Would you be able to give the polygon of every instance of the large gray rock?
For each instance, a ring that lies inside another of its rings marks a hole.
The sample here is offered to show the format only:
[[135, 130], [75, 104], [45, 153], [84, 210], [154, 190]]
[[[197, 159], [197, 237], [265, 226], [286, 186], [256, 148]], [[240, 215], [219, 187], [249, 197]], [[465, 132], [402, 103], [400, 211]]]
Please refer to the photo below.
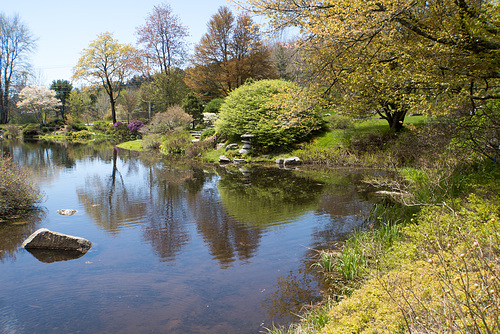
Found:
[[35, 232], [31, 235], [23, 242], [22, 247], [26, 249], [48, 249], [57, 250], [76, 251], [84, 253], [88, 251], [91, 248], [92, 244], [90, 241], [83, 238], [62, 234], [63, 233], [53, 232], [45, 228], [41, 228]]

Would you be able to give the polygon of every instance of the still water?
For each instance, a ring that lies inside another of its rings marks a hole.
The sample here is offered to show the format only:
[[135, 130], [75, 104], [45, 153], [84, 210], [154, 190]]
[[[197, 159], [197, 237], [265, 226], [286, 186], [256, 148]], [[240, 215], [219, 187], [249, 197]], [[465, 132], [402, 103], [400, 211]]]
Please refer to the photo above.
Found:
[[[0, 143], [0, 154], [8, 153], [20, 164], [26, 166], [45, 195], [41, 208], [27, 216], [0, 223], [0, 333], [260, 333], [273, 323], [288, 323], [295, 320], [290, 312], [298, 312], [303, 304], [315, 303], [320, 297], [321, 281], [307, 261], [317, 249], [332, 246], [360, 223], [370, 204], [357, 186], [366, 172], [343, 170], [284, 170], [273, 167], [197, 165], [186, 162], [168, 162], [152, 155], [118, 150], [105, 143], [93, 143], [88, 145], [35, 143]], [[52, 258], [37, 258], [19, 246], [26, 237], [41, 226], [62, 233], [83, 237], [93, 242], [92, 249], [82, 257], [57, 262]], [[73, 216], [58, 215], [57, 209], [77, 209]]]

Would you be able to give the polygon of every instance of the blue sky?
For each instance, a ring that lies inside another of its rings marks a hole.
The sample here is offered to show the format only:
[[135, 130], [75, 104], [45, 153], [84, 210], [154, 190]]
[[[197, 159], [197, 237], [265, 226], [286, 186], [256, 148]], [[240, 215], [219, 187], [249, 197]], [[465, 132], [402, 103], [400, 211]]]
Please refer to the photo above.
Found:
[[[77, 62], [83, 49], [102, 32], [110, 31], [120, 43], [129, 43], [136, 46], [136, 27], [144, 24], [147, 15], [152, 11], [154, 6], [165, 2], [170, 4], [174, 13], [179, 16], [182, 23], [187, 26], [191, 35], [188, 40], [192, 44], [197, 43], [206, 31], [206, 24], [217, 11], [220, 6], [228, 5], [228, 0], [177, 0], [165, 1], [137, 0], [133, 1], [125, 0], [24, 0], [1, 0], [0, 11], [9, 17], [17, 13], [38, 40], [37, 49], [31, 58], [35, 74], [39, 77], [36, 83], [48, 85], [54, 80], [60, 79], [71, 80], [72, 68]], [[234, 13], [238, 12], [235, 8], [230, 6]]]

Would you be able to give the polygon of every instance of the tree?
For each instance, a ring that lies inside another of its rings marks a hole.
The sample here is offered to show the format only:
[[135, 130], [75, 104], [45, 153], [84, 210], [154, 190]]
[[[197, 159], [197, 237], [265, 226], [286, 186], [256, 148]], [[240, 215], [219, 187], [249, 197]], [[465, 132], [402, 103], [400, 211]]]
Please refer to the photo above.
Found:
[[181, 106], [187, 114], [189, 114], [193, 119], [192, 123], [192, 127], [194, 130], [196, 123], [200, 123], [203, 119], [203, 114], [204, 106], [202, 100], [197, 96], [193, 93], [189, 93], [184, 99]]
[[500, 74], [496, 69], [499, 58], [500, 43], [498, 23], [499, 3], [490, 1], [462, 0], [399, 1], [385, 0], [375, 2], [322, 0], [313, 2], [303, 1], [247, 0], [254, 13], [269, 16], [272, 27], [301, 27], [303, 34], [303, 46], [306, 51], [307, 66], [304, 70], [320, 98], [328, 97], [341, 92], [349, 101], [355, 100], [358, 106], [370, 102], [364, 110], [357, 108], [357, 112], [370, 113], [375, 112], [388, 121], [392, 129], [399, 130], [408, 111], [425, 111], [442, 112], [459, 100], [468, 99], [474, 104], [488, 99], [500, 97], [497, 87]]
[[120, 94], [120, 87], [124, 84], [124, 80], [131, 75], [136, 68], [138, 63], [136, 51], [131, 45], [118, 43], [113, 37], [111, 33], [107, 32], [98, 36], [98, 38], [90, 43], [88, 48], [84, 49], [83, 53], [74, 69], [73, 80], [86, 79], [95, 85], [101, 85], [105, 90], [110, 102], [112, 119], [113, 123], [116, 123], [116, 102]]
[[46, 123], [48, 113], [55, 110], [61, 106], [61, 102], [56, 98], [56, 92], [48, 89], [42, 86], [37, 86], [31, 85], [22, 89], [19, 95], [20, 100], [17, 104], [18, 108], [25, 110], [26, 113], [34, 114], [41, 123]]
[[228, 7], [222, 6], [207, 24], [207, 32], [196, 46], [192, 60], [192, 67], [187, 69], [187, 76], [186, 80], [190, 88], [210, 98], [227, 96], [230, 91], [240, 86], [249, 78], [260, 79], [276, 77], [275, 70], [271, 62], [271, 52], [261, 41], [259, 30], [248, 15], [242, 15], [235, 19]]
[[172, 69], [169, 75], [162, 73], [156, 73], [153, 77], [151, 84], [153, 91], [153, 96], [152, 101], [157, 110], [164, 111], [171, 106], [181, 104], [183, 100], [189, 91], [189, 89], [184, 81], [184, 71], [177, 69]]
[[187, 54], [187, 50], [185, 38], [189, 36], [188, 29], [182, 25], [178, 16], [173, 14], [171, 6], [166, 3], [154, 7], [152, 12], [148, 16], [146, 20], [146, 24], [137, 28], [136, 32], [138, 36], [138, 43], [144, 45], [144, 56], [151, 60], [151, 62], [160, 68], [160, 72], [169, 75], [172, 68], [181, 66]]
[[87, 92], [77, 89], [71, 90], [71, 92], [67, 100], [67, 105], [70, 113], [78, 117], [82, 116], [92, 108], [92, 102], [91, 98]]
[[73, 88], [72, 84], [69, 81], [65, 80], [54, 80], [51, 85], [50, 89], [55, 91], [56, 93], [56, 98], [58, 98], [61, 102], [61, 118], [64, 119], [66, 118], [65, 114], [67, 101], [68, 100], [70, 95]]
[[36, 41], [26, 25], [23, 24], [17, 15], [11, 18], [6, 16], [0, 12], [0, 124], [5, 124], [9, 121], [10, 115], [10, 104], [13, 93], [12, 88], [14, 83], [24, 77], [28, 69], [27, 58], [31, 52], [33, 52], [36, 46]]
[[130, 120], [130, 117], [133, 113], [139, 101], [139, 90], [137, 89], [127, 88], [123, 93], [121, 97], [121, 103], [127, 115], [127, 122], [131, 121]]

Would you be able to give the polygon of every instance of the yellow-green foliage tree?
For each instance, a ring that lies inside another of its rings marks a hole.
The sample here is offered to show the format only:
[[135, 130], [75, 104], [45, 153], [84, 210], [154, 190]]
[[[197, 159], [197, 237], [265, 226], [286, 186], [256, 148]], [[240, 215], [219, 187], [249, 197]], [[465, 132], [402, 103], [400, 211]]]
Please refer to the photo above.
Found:
[[120, 88], [126, 78], [130, 76], [137, 67], [138, 61], [136, 50], [131, 45], [125, 44], [120, 44], [108, 31], [99, 35], [96, 40], [90, 43], [88, 48], [84, 49], [80, 58], [77, 64], [73, 69], [73, 80], [86, 79], [93, 85], [102, 85], [106, 92], [110, 101], [113, 123], [116, 123], [116, 110], [115, 105], [120, 93]]
[[498, 2], [469, 0], [417, 0], [413, 1], [397, 0], [366, 1], [346, 0], [293, 1], [289, 0], [241, 0], [240, 4], [249, 8], [253, 13], [266, 16], [273, 27], [300, 27], [303, 35], [302, 45], [307, 63], [305, 70], [320, 98], [329, 98], [333, 95], [342, 96], [342, 110], [360, 113], [377, 113], [388, 121], [391, 128], [396, 131], [401, 128], [406, 114], [410, 111], [424, 112], [431, 111], [447, 112], [449, 105], [466, 102], [473, 109], [479, 106], [479, 101], [500, 97], [497, 87], [500, 74], [498, 70], [500, 43], [499, 33], [500, 22]]

